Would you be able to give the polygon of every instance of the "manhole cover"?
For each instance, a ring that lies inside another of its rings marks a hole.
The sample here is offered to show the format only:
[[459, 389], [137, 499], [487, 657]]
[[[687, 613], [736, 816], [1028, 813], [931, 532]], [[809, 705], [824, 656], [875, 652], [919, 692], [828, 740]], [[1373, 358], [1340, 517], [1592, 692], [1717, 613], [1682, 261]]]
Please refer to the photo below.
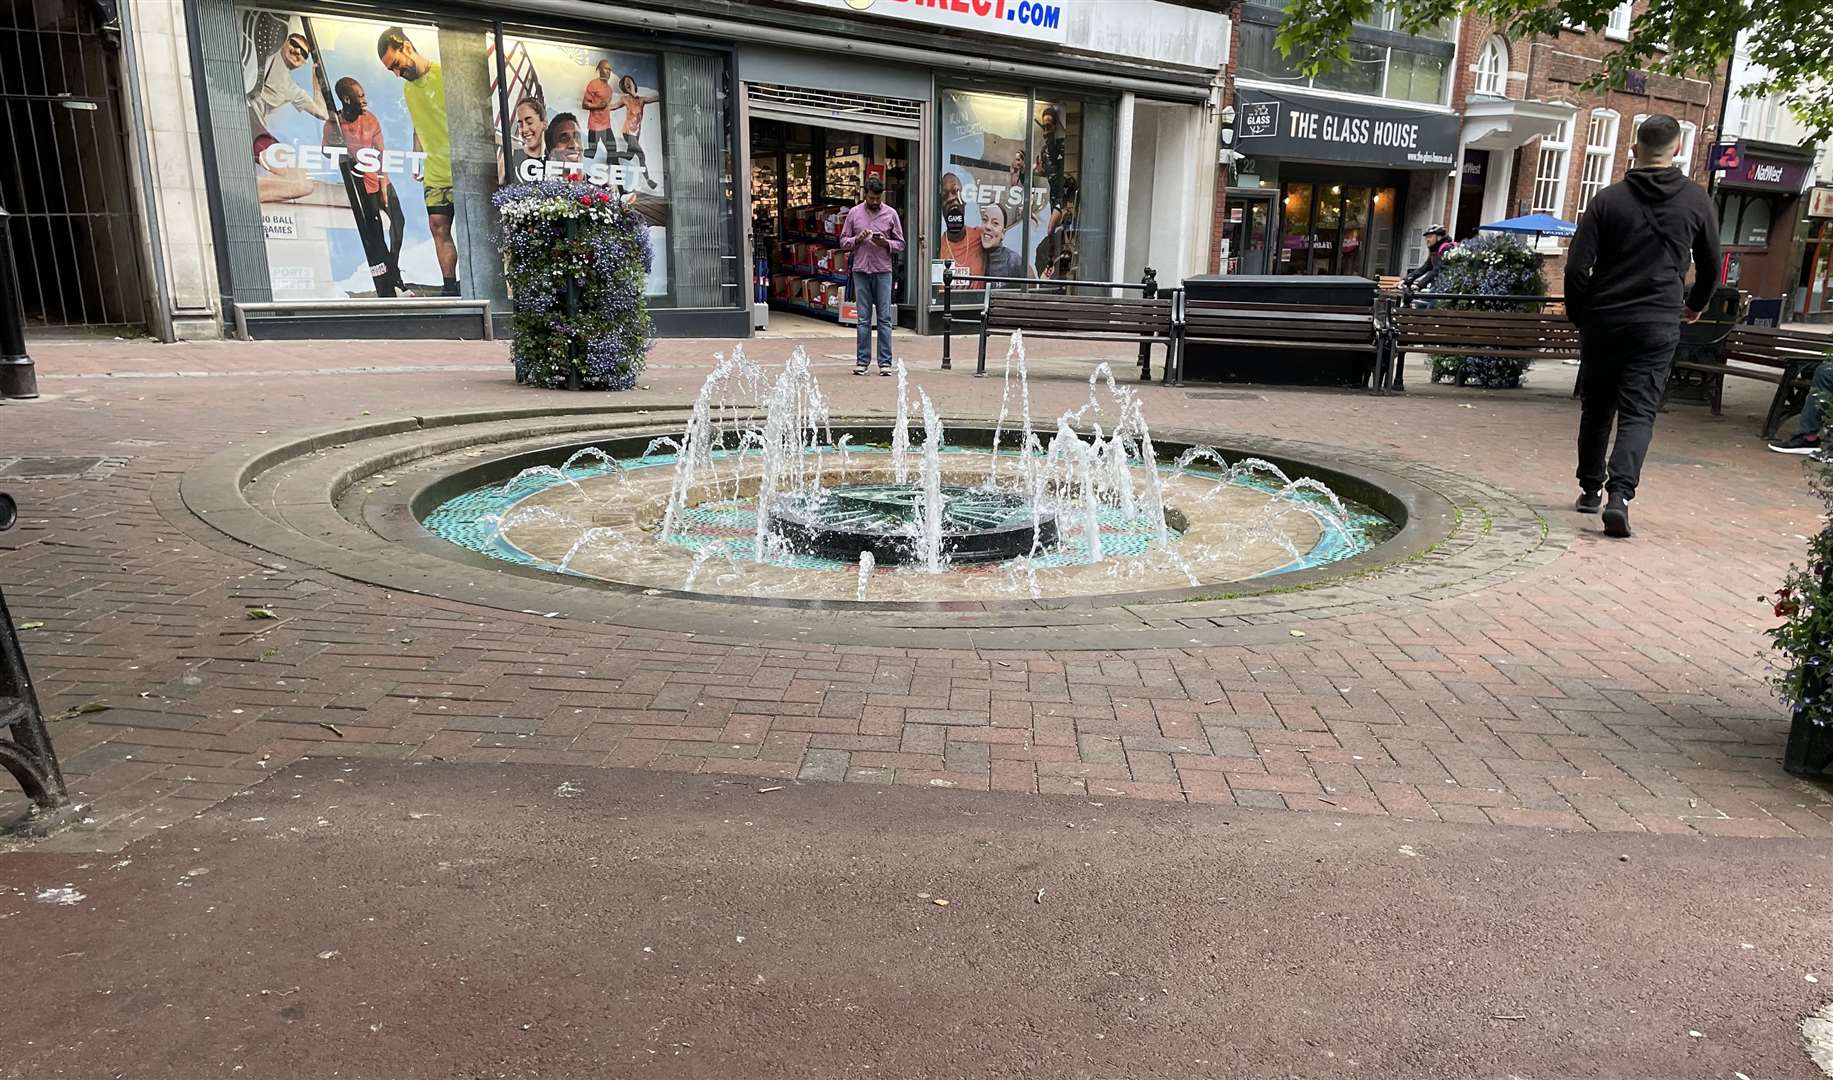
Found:
[[1264, 395], [1256, 393], [1243, 391], [1188, 391], [1187, 396], [1194, 399], [1209, 400], [1242, 401], [1266, 401]]
[[101, 466], [106, 459], [99, 457], [19, 457], [0, 465], [0, 476], [41, 479], [77, 477]]

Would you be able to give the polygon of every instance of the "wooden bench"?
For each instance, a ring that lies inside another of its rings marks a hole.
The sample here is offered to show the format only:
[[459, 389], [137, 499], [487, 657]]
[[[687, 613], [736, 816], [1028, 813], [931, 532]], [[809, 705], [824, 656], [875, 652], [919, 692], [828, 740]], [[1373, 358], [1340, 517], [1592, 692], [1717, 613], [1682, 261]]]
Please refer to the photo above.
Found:
[[1579, 330], [1568, 322], [1564, 314], [1546, 311], [1499, 311], [1398, 307], [1392, 310], [1389, 346], [1392, 355], [1383, 361], [1384, 374], [1396, 385], [1402, 382], [1404, 356], [1410, 352], [1434, 356], [1473, 356], [1489, 358], [1536, 360], [1577, 360], [1579, 356]]
[[1366, 354], [1369, 363], [1360, 375], [1365, 385], [1374, 376], [1378, 344], [1372, 310], [1365, 306], [1294, 305], [1185, 300], [1180, 307], [1173, 377], [1181, 383], [1185, 373], [1185, 347], [1191, 343], [1253, 348]]
[[[1676, 360], [1673, 373], [1682, 379], [1695, 381], [1705, 390], [1713, 416], [1721, 415], [1724, 380], [1728, 377], [1748, 378], [1773, 384], [1777, 388], [1763, 426], [1762, 435], [1772, 437], [1781, 418], [1803, 408], [1814, 368], [1833, 353], [1833, 335], [1751, 326], [1738, 326], [1730, 330], [1715, 360], [1700, 356]], [[1670, 376], [1670, 391], [1676, 380]]]
[[1166, 377], [1171, 373], [1173, 332], [1172, 299], [1168, 296], [1151, 298], [1072, 295], [993, 288], [986, 293], [987, 305], [981, 320], [976, 377], [985, 375], [989, 335], [1019, 331], [1033, 337], [1134, 342], [1140, 344], [1141, 381], [1151, 381], [1150, 349], [1153, 344], [1166, 345]]

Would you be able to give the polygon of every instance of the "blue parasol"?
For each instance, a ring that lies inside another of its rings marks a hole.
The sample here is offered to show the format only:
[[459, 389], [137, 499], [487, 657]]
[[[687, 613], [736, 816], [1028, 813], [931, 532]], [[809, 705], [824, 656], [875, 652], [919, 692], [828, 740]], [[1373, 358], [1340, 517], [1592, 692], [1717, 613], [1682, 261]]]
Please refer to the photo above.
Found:
[[1576, 225], [1545, 213], [1536, 213], [1480, 226], [1480, 230], [1522, 234], [1561, 236], [1569, 237], [1576, 233]]

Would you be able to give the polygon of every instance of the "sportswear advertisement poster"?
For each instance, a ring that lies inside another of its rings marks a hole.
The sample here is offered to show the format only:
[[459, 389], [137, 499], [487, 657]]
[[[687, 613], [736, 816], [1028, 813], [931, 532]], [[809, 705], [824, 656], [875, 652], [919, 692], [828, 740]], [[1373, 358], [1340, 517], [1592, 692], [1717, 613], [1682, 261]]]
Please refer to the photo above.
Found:
[[245, 8], [238, 11], [244, 87], [273, 297], [277, 300], [459, 295], [453, 207], [451, 146], [437, 28]]
[[509, 104], [508, 124], [497, 115], [497, 130], [507, 128], [510, 142], [503, 157], [503, 183], [522, 183], [579, 177], [612, 190], [649, 223], [655, 260], [646, 285], [650, 296], [667, 292], [668, 181], [665, 158], [665, 117], [659, 57], [560, 42], [508, 36], [504, 37], [506, 84], [493, 100]]
[[947, 89], [940, 94], [942, 130], [938, 259], [953, 260], [958, 272], [979, 276], [1026, 278], [1073, 278], [1079, 262], [1076, 223], [1077, 183], [1069, 149], [1071, 124], [1080, 110], [1023, 96]]

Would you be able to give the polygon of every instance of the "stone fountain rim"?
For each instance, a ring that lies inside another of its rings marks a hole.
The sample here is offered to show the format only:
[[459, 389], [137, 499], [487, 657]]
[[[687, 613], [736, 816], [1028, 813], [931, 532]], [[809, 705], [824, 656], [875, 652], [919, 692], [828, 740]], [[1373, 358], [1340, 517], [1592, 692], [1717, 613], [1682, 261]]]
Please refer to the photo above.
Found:
[[[784, 600], [688, 593], [569, 578], [471, 553], [423, 530], [417, 512], [451, 476], [476, 476], [478, 462], [441, 469], [425, 483], [375, 489], [340, 510], [353, 486], [393, 468], [475, 447], [526, 447], [487, 463], [567, 453], [609, 439], [675, 434], [687, 405], [631, 405], [452, 413], [379, 420], [270, 439], [220, 452], [181, 478], [178, 505], [236, 541], [358, 582], [525, 614], [535, 610], [617, 625], [686, 631], [703, 637], [994, 648], [1140, 647], [1275, 640], [1264, 627], [1305, 612], [1342, 614], [1480, 588], [1555, 557], [1571, 538], [1504, 490], [1418, 463], [1384, 460], [1367, 453], [1276, 439], [1232, 437], [1168, 428], [1154, 435], [1162, 453], [1189, 445], [1218, 445], [1225, 451], [1260, 456], [1333, 484], [1348, 480], [1367, 489], [1351, 495], [1401, 519], [1399, 534], [1368, 552], [1328, 566], [1258, 579], [1154, 592], [1035, 600], [932, 602]], [[269, 475], [292, 467], [290, 493], [251, 502], [247, 496]], [[835, 429], [889, 431], [886, 417], [837, 417]], [[1498, 520], [1514, 540], [1473, 563], [1463, 556], [1471, 547], [1488, 548]], [[948, 420], [953, 433], [991, 432], [993, 425], [980, 417]], [[734, 633], [735, 608], [758, 611], [755, 631]], [[1484, 525], [1474, 529], [1462, 504], [1472, 501]]]

